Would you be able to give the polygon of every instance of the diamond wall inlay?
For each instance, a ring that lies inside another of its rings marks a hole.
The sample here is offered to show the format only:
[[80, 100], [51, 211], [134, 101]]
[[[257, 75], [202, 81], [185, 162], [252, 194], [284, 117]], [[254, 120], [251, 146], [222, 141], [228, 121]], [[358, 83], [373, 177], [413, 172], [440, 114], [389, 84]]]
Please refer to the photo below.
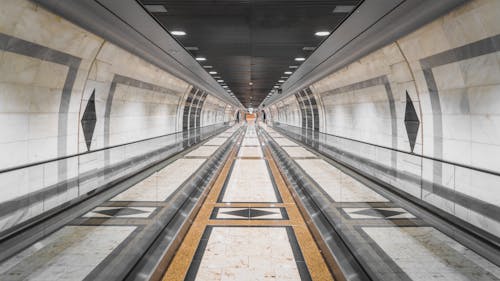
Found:
[[407, 91], [406, 94], [406, 102], [405, 117], [404, 121], [411, 149], [411, 152], [413, 152], [417, 137], [420, 122], [414, 106], [412, 101]]
[[97, 119], [95, 103], [95, 89], [94, 89], [90, 98], [89, 99], [82, 117], [81, 122], [82, 127], [86, 145], [87, 146], [87, 150], [90, 150], [92, 140], [94, 131], [96, 125]]

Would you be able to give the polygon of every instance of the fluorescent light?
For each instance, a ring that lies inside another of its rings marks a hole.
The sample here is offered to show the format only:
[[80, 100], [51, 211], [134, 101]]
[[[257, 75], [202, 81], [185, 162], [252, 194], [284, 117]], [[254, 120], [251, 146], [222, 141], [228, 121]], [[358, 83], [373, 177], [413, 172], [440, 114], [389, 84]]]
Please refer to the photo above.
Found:
[[222, 83], [225, 81], [221, 79], [219, 80], [217, 80], [217, 82]]
[[280, 87], [276, 85], [275, 87], [274, 85], [274, 88], [278, 88]]
[[228, 86], [226, 85], [221, 86], [224, 88], [228, 88]]
[[285, 82], [285, 80], [278, 80], [279, 83], [281, 83]]
[[330, 35], [330, 32], [328, 31], [319, 31], [314, 34], [317, 36], [318, 36], [322, 37]]
[[196, 57], [195, 59], [198, 61], [206, 61], [206, 58], [204, 57]]
[[186, 32], [178, 30], [174, 30], [176, 31], [171, 31], [170, 33], [175, 36], [185, 36], [186, 34]]
[[215, 71], [210, 71], [209, 74], [217, 74], [217, 72]]
[[285, 71], [284, 74], [290, 75], [293, 73], [290, 71]]
[[194, 46], [189, 46], [184, 48], [187, 50], [192, 51], [197, 51], [200, 49], [198, 47]]
[[146, 9], [147, 10], [152, 13], [167, 13], [167, 9], [162, 5], [157, 5], [151, 4], [153, 5], [144, 5]]
[[299, 67], [294, 65], [293, 66], [289, 66], [290, 69], [295, 69]]
[[317, 48], [315, 47], [303, 47], [302, 50], [307, 51], [313, 51]]
[[299, 57], [295, 58], [295, 61], [305, 61], [305, 58], [303, 57]]
[[210, 69], [214, 67], [209, 65], [204, 65], [206, 66], [203, 66], [203, 68]]

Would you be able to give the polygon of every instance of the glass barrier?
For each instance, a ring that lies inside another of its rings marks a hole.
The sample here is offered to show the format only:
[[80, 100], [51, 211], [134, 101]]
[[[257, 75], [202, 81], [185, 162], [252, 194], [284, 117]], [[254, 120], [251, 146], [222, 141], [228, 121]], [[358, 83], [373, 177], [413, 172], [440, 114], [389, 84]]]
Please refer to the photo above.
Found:
[[51, 160], [0, 170], [0, 186], [2, 193], [0, 200], [0, 240], [20, 229], [28, 223], [35, 221], [46, 215], [49, 211], [64, 207], [81, 200], [94, 193], [110, 186], [193, 145], [229, 128], [229, 123], [217, 124], [129, 143], [114, 146]]
[[310, 146], [319, 152], [341, 163], [351, 167], [390, 186], [395, 189], [433, 206], [448, 213], [452, 219], [459, 218], [458, 223], [473, 225], [472, 230], [498, 244], [500, 233], [500, 193], [494, 192], [494, 188], [500, 186], [500, 173], [493, 171], [441, 160], [391, 148], [367, 143], [351, 139], [309, 130], [275, 122], [272, 127], [279, 132]]

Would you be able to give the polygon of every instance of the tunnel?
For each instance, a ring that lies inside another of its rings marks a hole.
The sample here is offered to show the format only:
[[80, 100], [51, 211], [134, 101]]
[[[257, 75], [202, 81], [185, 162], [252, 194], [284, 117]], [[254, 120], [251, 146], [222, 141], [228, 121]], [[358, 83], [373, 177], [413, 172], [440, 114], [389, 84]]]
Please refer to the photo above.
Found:
[[0, 281], [146, 280], [157, 281], [466, 281], [500, 281], [500, 0], [7, 0], [0, 1]]

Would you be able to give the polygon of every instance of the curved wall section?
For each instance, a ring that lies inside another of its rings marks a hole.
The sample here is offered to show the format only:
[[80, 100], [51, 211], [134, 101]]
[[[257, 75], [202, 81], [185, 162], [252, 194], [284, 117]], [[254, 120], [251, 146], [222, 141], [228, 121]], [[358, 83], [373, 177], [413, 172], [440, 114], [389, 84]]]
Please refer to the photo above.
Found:
[[[184, 81], [107, 41], [26, 0], [0, 0], [0, 132], [0, 179], [2, 191], [0, 198], [0, 235], [28, 220], [83, 196], [92, 191], [140, 169], [158, 159], [162, 146], [176, 142], [178, 136], [161, 138], [158, 137], [183, 131], [183, 114], [189, 91], [194, 88]], [[218, 128], [224, 124], [227, 104], [203, 91], [203, 99], [199, 99], [193, 114], [187, 117], [198, 126], [213, 125]], [[211, 102], [205, 107], [215, 118], [201, 120], [205, 98]], [[144, 141], [157, 137], [145, 146], [126, 144]], [[45, 161], [49, 163], [22, 168], [14, 168]], [[123, 144], [121, 148], [93, 152]], [[89, 152], [82, 157], [72, 158], [71, 155]], [[144, 156], [154, 152], [155, 156], [148, 159]], [[111, 173], [104, 171], [113, 166]], [[62, 160], [50, 161], [67, 157]]]
[[[358, 168], [425, 202], [500, 238], [500, 222], [497, 214], [500, 207], [500, 193], [491, 188], [500, 184], [500, 159], [491, 155], [500, 155], [500, 35], [499, 0], [473, 0], [438, 19], [314, 83], [309, 87], [318, 99], [321, 132], [333, 135], [325, 138], [332, 146], [360, 159], [369, 159], [373, 166]], [[268, 106], [277, 110], [273, 115], [274, 121], [286, 123], [287, 109], [278, 102]], [[390, 175], [383, 170], [396, 172]], [[304, 121], [305, 110], [301, 115]]]

